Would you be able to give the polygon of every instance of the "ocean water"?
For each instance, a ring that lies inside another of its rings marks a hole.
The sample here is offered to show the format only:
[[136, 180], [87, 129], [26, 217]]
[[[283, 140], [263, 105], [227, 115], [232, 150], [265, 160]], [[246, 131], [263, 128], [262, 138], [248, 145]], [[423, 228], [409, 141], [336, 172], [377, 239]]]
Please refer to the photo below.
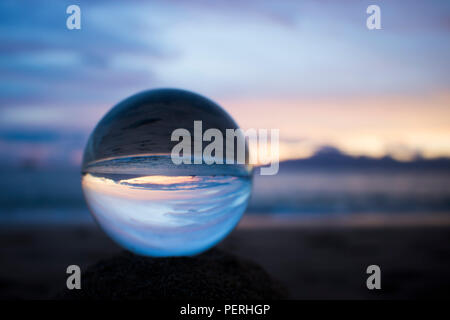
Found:
[[386, 170], [382, 169], [370, 170], [330, 170], [319, 168], [304, 170], [280, 170], [280, 174], [273, 176], [260, 176], [255, 174], [253, 195], [248, 211], [258, 214], [265, 214], [270, 213], [277, 214], [300, 215], [370, 214], [419, 214], [450, 213], [450, 172], [445, 170]]
[[[386, 214], [390, 215], [424, 213], [422, 214], [450, 213], [450, 172], [445, 170], [406, 171], [378, 170], [328, 170], [317, 168], [313, 170], [280, 170], [279, 174], [274, 176], [259, 176], [257, 168], [254, 175], [252, 194], [245, 214], [275, 215], [280, 214], [294, 216], [317, 215], [378, 214]], [[80, 221], [92, 222], [81, 189], [79, 168], [10, 168], [2, 167], [0, 171], [0, 223], [20, 224], [25, 223], [76, 223]], [[204, 176], [212, 176], [215, 174], [208, 173]], [[160, 171], [157, 175], [165, 175]]]
[[247, 205], [251, 190], [251, 174], [244, 167], [230, 166], [210, 166], [204, 165], [174, 166], [168, 156], [153, 156], [151, 157], [128, 157], [97, 162], [86, 167], [82, 177], [82, 188], [90, 210], [99, 224], [112, 238], [123, 246], [137, 253], [154, 256], [185, 255], [195, 254], [214, 245], [228, 234], [239, 221]]

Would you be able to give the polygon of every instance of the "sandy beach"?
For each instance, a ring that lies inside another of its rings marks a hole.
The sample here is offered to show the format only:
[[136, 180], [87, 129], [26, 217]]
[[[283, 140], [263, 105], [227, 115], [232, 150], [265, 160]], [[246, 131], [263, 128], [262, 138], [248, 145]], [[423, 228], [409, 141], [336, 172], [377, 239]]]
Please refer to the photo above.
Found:
[[[421, 298], [450, 298], [450, 219], [446, 216], [432, 216], [398, 217], [394, 219], [383, 219], [381, 215], [374, 216], [366, 215], [359, 218], [332, 218], [284, 220], [258, 216], [245, 217], [235, 231], [218, 245], [221, 249], [257, 263], [289, 290], [289, 298], [296, 299], [398, 299]], [[80, 224], [79, 225], [25, 226], [1, 225], [0, 230], [0, 299], [49, 299], [65, 288], [66, 267], [71, 264], [77, 264], [84, 270], [101, 259], [108, 258], [122, 251], [94, 224]], [[382, 290], [371, 291], [366, 288], [366, 267], [372, 264], [380, 265], [382, 273]]]

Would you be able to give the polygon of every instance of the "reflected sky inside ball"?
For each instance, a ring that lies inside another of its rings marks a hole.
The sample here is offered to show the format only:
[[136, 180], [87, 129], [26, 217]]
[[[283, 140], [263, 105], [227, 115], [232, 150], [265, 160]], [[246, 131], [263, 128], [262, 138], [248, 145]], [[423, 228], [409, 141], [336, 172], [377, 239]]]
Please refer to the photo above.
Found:
[[204, 130], [216, 128], [225, 134], [226, 129], [237, 129], [237, 125], [223, 109], [210, 100], [186, 91], [170, 89], [163, 89], [144, 92], [127, 99], [117, 105], [101, 120], [90, 137], [84, 154], [82, 184], [84, 195], [91, 211], [96, 220], [109, 236], [122, 246], [138, 254], [153, 256], [175, 256], [196, 254], [210, 248], [222, 239], [236, 226], [245, 210], [251, 193], [252, 178], [252, 168], [245, 164], [188, 164], [174, 165], [169, 152], [177, 142], [170, 139], [174, 129], [183, 128], [192, 133], [194, 121], [202, 121]]

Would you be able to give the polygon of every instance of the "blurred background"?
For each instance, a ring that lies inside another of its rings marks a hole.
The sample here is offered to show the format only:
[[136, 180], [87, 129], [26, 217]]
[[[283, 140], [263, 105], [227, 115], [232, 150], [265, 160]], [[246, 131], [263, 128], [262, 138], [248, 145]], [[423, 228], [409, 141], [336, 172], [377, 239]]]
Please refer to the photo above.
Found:
[[[280, 159], [285, 160], [278, 175], [273, 177], [256, 177], [254, 193], [248, 212], [260, 214], [313, 214], [386, 213], [391, 214], [420, 213], [429, 214], [450, 212], [450, 78], [450, 4], [446, 1], [380, 1], [382, 30], [368, 30], [366, 25], [368, 1], [229, 1], [75, 1], [5, 1], [0, 4], [0, 169], [1, 175], [0, 220], [89, 219], [80, 189], [79, 169], [84, 146], [91, 131], [104, 114], [119, 101], [137, 92], [151, 88], [176, 87], [194, 91], [213, 99], [226, 109], [243, 128], [280, 128]], [[68, 30], [66, 9], [72, 3], [81, 7], [81, 30]]]
[[[7, 226], [92, 224], [80, 187], [80, 164], [87, 138], [101, 117], [115, 104], [134, 93], [151, 88], [172, 87], [194, 91], [214, 100], [230, 113], [242, 128], [280, 128], [280, 170], [277, 176], [255, 176], [253, 195], [246, 215], [257, 217], [247, 223], [250, 227], [263, 216], [286, 220], [303, 218], [312, 219], [342, 218], [346, 221], [388, 221], [437, 221], [438, 225], [449, 224], [450, 211], [450, 5], [448, 1], [385, 0], [369, 1], [182, 0], [172, 1], [23, 1], [3, 0], [0, 4], [0, 201], [0, 225]], [[372, 3], [381, 7], [381, 31], [366, 28], [367, 8]], [[81, 30], [68, 30], [66, 8], [73, 3], [81, 7]], [[430, 247], [439, 241], [446, 249], [447, 231], [441, 237], [429, 242]], [[269, 262], [268, 269], [278, 268]]]

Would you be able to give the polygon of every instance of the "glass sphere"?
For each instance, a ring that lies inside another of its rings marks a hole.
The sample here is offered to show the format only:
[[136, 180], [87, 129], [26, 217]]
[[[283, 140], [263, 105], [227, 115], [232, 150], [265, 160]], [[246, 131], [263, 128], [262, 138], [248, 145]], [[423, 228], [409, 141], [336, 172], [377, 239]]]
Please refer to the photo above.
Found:
[[[95, 219], [108, 235], [125, 248], [138, 254], [150, 256], [173, 256], [192, 255], [210, 248], [222, 239], [236, 226], [245, 210], [251, 193], [252, 167], [246, 163], [230, 161], [227, 150], [238, 146], [230, 146], [230, 139], [225, 139], [227, 129], [238, 129], [237, 125], [225, 111], [212, 101], [191, 92], [173, 89], [157, 89], [143, 92], [127, 98], [109, 111], [98, 124], [89, 138], [84, 154], [82, 169], [82, 189], [89, 208]], [[192, 153], [180, 154], [181, 164], [175, 162], [173, 156], [174, 147], [185, 142], [173, 135], [176, 129], [184, 129], [191, 137]], [[197, 136], [204, 133], [209, 129], [214, 129], [223, 135], [224, 149], [220, 153], [218, 149], [210, 154], [215, 162], [207, 161], [204, 151], [212, 141], [220, 143], [217, 137], [207, 139]], [[194, 123], [201, 121], [201, 132]], [[237, 160], [235, 152], [231, 160]], [[247, 147], [244, 139], [246, 153]]]

